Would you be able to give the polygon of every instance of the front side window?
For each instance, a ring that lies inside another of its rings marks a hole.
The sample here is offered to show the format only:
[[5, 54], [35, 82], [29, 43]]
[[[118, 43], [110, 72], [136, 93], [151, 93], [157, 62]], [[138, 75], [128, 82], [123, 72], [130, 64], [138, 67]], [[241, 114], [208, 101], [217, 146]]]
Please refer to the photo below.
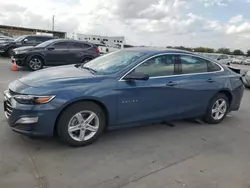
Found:
[[26, 43], [29, 44], [33, 44], [37, 42], [37, 40], [35, 36], [31, 36], [24, 38], [28, 40], [27, 41]]
[[182, 74], [201, 73], [208, 72], [207, 60], [197, 57], [186, 55], [180, 55], [181, 64], [182, 70]]
[[168, 76], [173, 75], [174, 73], [174, 68], [175, 60], [174, 55], [161, 55], [163, 56], [158, 56], [150, 59], [145, 62], [133, 70], [136, 72], [139, 72], [150, 75], [149, 76], [149, 77]]

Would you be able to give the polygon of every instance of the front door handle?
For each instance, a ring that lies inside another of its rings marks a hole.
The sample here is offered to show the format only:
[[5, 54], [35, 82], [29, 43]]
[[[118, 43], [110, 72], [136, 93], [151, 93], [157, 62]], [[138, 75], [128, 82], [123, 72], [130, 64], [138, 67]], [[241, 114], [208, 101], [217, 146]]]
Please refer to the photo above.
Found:
[[210, 79], [207, 80], [207, 82], [211, 83], [216, 82], [214, 80], [210, 78]]
[[171, 86], [172, 87], [177, 85], [178, 84], [172, 81], [169, 82], [165, 85], [167, 86]]

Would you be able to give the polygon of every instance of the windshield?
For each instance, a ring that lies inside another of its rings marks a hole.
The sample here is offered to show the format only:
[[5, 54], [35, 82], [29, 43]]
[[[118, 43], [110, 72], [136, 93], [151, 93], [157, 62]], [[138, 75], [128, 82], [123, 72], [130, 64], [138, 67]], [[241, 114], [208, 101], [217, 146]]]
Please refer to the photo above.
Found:
[[87, 67], [92, 69], [96, 71], [96, 74], [103, 75], [113, 74], [121, 70], [126, 67], [130, 64], [134, 62], [143, 56], [144, 54], [143, 52], [127, 51], [117, 51], [112, 53], [111, 53], [97, 58], [85, 64], [84, 67]]
[[14, 40], [17, 42], [21, 42], [26, 36], [21, 36], [17, 38]]
[[56, 40], [49, 40], [47, 41], [46, 41], [36, 46], [37, 47], [46, 47], [55, 41]]

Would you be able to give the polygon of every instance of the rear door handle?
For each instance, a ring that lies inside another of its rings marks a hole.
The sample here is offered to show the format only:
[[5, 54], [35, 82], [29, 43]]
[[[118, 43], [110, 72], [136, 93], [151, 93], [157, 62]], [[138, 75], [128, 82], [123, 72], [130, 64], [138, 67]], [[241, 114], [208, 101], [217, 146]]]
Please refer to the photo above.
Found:
[[207, 80], [207, 82], [211, 83], [216, 82], [214, 80], [210, 78], [210, 79]]
[[167, 86], [171, 86], [172, 87], [177, 85], [178, 84], [172, 81], [169, 82], [165, 85]]

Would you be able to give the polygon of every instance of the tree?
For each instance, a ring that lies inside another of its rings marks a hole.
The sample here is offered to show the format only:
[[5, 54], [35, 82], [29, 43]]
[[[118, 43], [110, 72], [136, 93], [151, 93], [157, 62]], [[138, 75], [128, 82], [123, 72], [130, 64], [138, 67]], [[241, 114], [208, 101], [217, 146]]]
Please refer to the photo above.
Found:
[[237, 49], [233, 51], [233, 55], [244, 55], [244, 52], [238, 49]]
[[229, 48], [219, 48], [217, 51], [217, 53], [227, 54], [230, 55], [231, 53]]
[[210, 48], [202, 47], [198, 47], [193, 49], [195, 51], [193, 52], [198, 52], [209, 53], [213, 53], [214, 51], [214, 49]]
[[247, 56], [250, 56], [250, 50], [247, 51]]

